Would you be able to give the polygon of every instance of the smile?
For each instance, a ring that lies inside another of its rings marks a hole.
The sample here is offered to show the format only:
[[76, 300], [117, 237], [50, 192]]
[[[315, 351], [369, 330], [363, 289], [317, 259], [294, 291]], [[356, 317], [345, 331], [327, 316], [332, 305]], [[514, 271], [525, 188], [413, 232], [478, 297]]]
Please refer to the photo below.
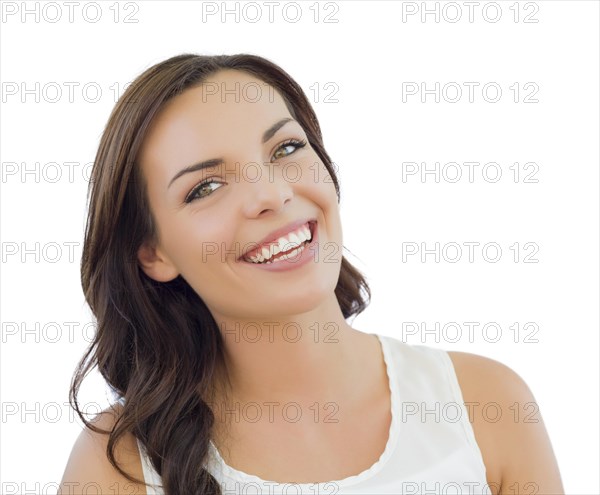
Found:
[[314, 235], [314, 231], [316, 223], [315, 221], [309, 221], [285, 235], [278, 238], [258, 248], [243, 256], [242, 259], [247, 262], [257, 264], [269, 264], [281, 262], [295, 257], [305, 249], [307, 245], [311, 243]]

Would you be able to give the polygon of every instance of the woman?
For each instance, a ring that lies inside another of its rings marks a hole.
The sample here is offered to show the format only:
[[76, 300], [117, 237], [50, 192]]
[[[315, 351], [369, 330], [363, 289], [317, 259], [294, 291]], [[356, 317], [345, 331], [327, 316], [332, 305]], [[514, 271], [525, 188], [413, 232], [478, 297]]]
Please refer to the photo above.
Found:
[[[338, 180], [324, 147], [318, 121], [302, 89], [282, 69], [255, 55], [201, 56], [185, 54], [159, 63], [138, 77], [116, 105], [101, 139], [92, 174], [90, 204], [81, 269], [85, 296], [98, 321], [98, 334], [79, 366], [71, 388], [71, 400], [87, 427], [77, 439], [63, 477], [60, 493], [79, 493], [92, 486], [104, 493], [193, 494], [242, 493], [563, 493], [557, 464], [541, 418], [514, 421], [513, 407], [535, 402], [526, 384], [509, 367], [480, 356], [405, 344], [396, 339], [354, 329], [346, 320], [365, 309], [370, 293], [366, 280], [342, 255]], [[82, 379], [95, 364], [120, 400], [90, 423], [79, 411], [76, 399]], [[489, 403], [497, 404], [503, 416], [490, 422]]]

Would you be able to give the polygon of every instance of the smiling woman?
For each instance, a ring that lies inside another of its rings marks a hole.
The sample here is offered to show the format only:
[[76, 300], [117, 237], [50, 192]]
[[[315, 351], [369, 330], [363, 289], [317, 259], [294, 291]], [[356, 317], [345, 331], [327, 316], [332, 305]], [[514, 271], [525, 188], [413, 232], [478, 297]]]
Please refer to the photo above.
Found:
[[[339, 185], [313, 110], [301, 88], [285, 71], [263, 58], [251, 55], [209, 56], [179, 55], [151, 67], [131, 84], [112, 112], [100, 143], [90, 183], [90, 203], [81, 268], [83, 291], [98, 322], [98, 332], [75, 374], [70, 401], [86, 426], [74, 446], [63, 477], [60, 493], [85, 493], [91, 483], [102, 493], [216, 494], [221, 493], [289, 493], [289, 484], [297, 484], [295, 493], [498, 493], [518, 483], [556, 494], [563, 490], [542, 420], [532, 425], [470, 419], [464, 401], [492, 401], [507, 409], [516, 401], [534, 401], [519, 375], [497, 362], [473, 355], [408, 345], [392, 338], [353, 329], [345, 320], [365, 310], [371, 293], [364, 277], [343, 257]], [[95, 365], [117, 396], [115, 404], [89, 423], [79, 410], [77, 396], [82, 380]], [[436, 409], [445, 413], [435, 419], [422, 413]]]

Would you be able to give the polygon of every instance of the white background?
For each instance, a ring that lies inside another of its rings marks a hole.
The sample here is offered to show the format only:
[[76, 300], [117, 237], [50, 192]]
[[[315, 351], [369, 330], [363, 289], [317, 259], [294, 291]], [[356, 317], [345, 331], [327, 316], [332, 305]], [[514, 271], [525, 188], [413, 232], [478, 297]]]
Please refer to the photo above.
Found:
[[[507, 364], [525, 379], [537, 399], [554, 447], [567, 493], [598, 494], [598, 336], [599, 4], [595, 1], [539, 1], [535, 2], [480, 2], [470, 22], [466, 3], [427, 2], [426, 7], [441, 12], [421, 18], [422, 3], [387, 1], [300, 2], [300, 14], [286, 1], [274, 7], [272, 21], [266, 4], [238, 3], [239, 20], [232, 13], [221, 19], [222, 2], [105, 2], [74, 5], [72, 22], [65, 2], [3, 2], [1, 26], [2, 132], [1, 230], [2, 252], [1, 293], [1, 493], [54, 493], [80, 427], [67, 406], [69, 381], [94, 329], [80, 289], [79, 264], [86, 208], [87, 174], [107, 118], [123, 86], [153, 64], [180, 53], [219, 54], [250, 52], [273, 60], [296, 78], [313, 102], [323, 130], [326, 148], [340, 170], [345, 247], [357, 257], [348, 256], [366, 275], [373, 291], [373, 303], [352, 324], [360, 330], [393, 336], [411, 343], [481, 354]], [[106, 389], [96, 373], [85, 381], [80, 400], [94, 413], [108, 404]], [[437, 104], [433, 93], [422, 102], [419, 94], [403, 98], [403, 83], [447, 86]], [[439, 241], [442, 258], [401, 257], [411, 245], [432, 247]], [[407, 162], [425, 163], [432, 170], [439, 161], [440, 182], [432, 174], [403, 176]], [[481, 246], [496, 242], [503, 250], [496, 263], [484, 259]], [[489, 162], [497, 163], [503, 174], [496, 183], [492, 167], [485, 178], [480, 170]], [[538, 164], [534, 182], [524, 182], [525, 162]], [[485, 100], [481, 88], [489, 83], [488, 101], [500, 86], [502, 94], [496, 104]], [[436, 333], [410, 332], [412, 322], [441, 330]], [[463, 248], [461, 260], [450, 262], [453, 241]], [[464, 173], [459, 182], [451, 182], [456, 170], [447, 163], [456, 161]], [[479, 162], [470, 183], [465, 162]], [[469, 263], [466, 242], [480, 243]], [[460, 101], [450, 102], [457, 85], [464, 90]], [[477, 83], [471, 103], [465, 82]], [[471, 337], [464, 322], [479, 322]], [[203, 18], [203, 10], [213, 6], [219, 13]], [[462, 335], [446, 326], [448, 322], [459, 323]], [[524, 102], [535, 87], [537, 102]], [[514, 261], [514, 243], [519, 243], [519, 262]], [[23, 7], [40, 13], [21, 17]], [[515, 161], [522, 172], [515, 184]], [[254, 22], [258, 5], [263, 19]], [[508, 328], [519, 323], [519, 335]]]

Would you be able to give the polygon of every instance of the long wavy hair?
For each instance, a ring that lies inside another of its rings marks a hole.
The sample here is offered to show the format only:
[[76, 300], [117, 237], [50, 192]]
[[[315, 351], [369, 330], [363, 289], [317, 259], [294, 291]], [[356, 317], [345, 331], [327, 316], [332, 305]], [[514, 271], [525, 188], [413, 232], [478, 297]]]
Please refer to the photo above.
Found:
[[[283, 98], [288, 109], [304, 130], [310, 144], [327, 168], [340, 201], [339, 184], [331, 160], [324, 148], [320, 127], [312, 106], [302, 89], [284, 70], [265, 58], [248, 54], [207, 56], [183, 53], [163, 61], [146, 70], [132, 82], [114, 107], [100, 140], [88, 189], [89, 205], [81, 264], [81, 281], [85, 297], [97, 321], [97, 332], [74, 372], [68, 399], [85, 425], [96, 432], [109, 435], [106, 454], [111, 464], [130, 481], [144, 483], [123, 470], [116, 461], [114, 451], [118, 438], [130, 432], [145, 448], [155, 470], [161, 477], [165, 494], [221, 494], [219, 483], [205, 468], [214, 416], [206, 397], [212, 397], [218, 372], [224, 361], [224, 344], [218, 326], [204, 302], [181, 276], [165, 283], [157, 282], [146, 275], [137, 262], [137, 252], [142, 243], [157, 241], [157, 229], [149, 208], [146, 185], [137, 159], [140, 147], [152, 122], [166, 102], [191, 87], [199, 85], [210, 75], [222, 69], [234, 69], [249, 73], [274, 88]], [[78, 390], [86, 376], [95, 366], [123, 403], [111, 431], [99, 428], [85, 418], [77, 401]], [[357, 315], [369, 304], [371, 293], [364, 276], [343, 257], [335, 294], [345, 319]]]

